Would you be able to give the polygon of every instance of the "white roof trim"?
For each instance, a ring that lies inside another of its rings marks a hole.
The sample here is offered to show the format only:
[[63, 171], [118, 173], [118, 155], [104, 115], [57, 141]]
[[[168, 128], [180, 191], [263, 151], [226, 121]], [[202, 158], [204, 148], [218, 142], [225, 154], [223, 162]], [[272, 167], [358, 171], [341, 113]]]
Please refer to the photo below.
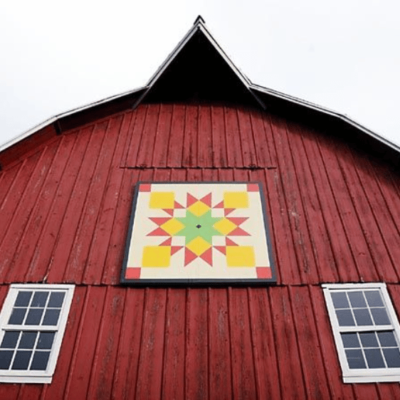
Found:
[[346, 115], [304, 100], [270, 89], [259, 86], [260, 85], [251, 84], [251, 88], [266, 94], [294, 103], [320, 112], [324, 114], [332, 116], [340, 119], [353, 126], [377, 140], [383, 143], [392, 149], [400, 153], [400, 147], [355, 121]]
[[0, 146], [0, 152], [1, 152], [37, 132], [43, 128], [57, 121], [62, 118], [79, 112], [114, 100], [134, 93], [144, 89], [142, 88], [138, 88], [133, 90], [127, 91], [117, 95], [115, 95], [78, 107], [56, 115], [50, 118], [39, 124], [10, 140]]

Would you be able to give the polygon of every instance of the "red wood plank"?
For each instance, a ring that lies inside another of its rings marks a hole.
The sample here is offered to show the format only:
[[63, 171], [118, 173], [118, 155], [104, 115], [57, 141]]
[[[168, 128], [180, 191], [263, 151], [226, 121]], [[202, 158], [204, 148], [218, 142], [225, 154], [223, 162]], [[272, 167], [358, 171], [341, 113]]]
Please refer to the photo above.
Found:
[[231, 349], [232, 371], [233, 395], [235, 399], [253, 399], [258, 397], [257, 388], [255, 378], [254, 362], [252, 350], [252, 341], [250, 329], [249, 312], [249, 301], [246, 288], [228, 288], [229, 308], [230, 338]]
[[211, 109], [212, 137], [212, 141], [213, 145], [212, 152], [213, 157], [212, 166], [217, 167], [227, 167], [227, 154], [226, 137], [226, 133], [224, 117], [224, 108], [221, 106], [212, 106]]
[[198, 154], [198, 142], [197, 144], [198, 136], [198, 106], [192, 105], [186, 106], [185, 121], [185, 128], [183, 142], [183, 151], [182, 166], [188, 167], [197, 166]]
[[207, 313], [208, 307], [208, 302], [207, 289], [187, 289], [186, 316], [185, 369], [185, 398], [196, 399], [203, 399], [208, 398], [209, 394], [208, 371], [209, 360], [208, 355], [208, 317]]
[[144, 128], [146, 121], [148, 110], [148, 106], [144, 105], [139, 105], [137, 109], [135, 110], [133, 115], [134, 121], [129, 131], [130, 141], [129, 140], [128, 150], [125, 163], [121, 165], [124, 167], [131, 166], [137, 166], [138, 153], [141, 146]]
[[158, 167], [165, 167], [167, 164], [167, 158], [168, 150], [172, 135], [171, 130], [171, 123], [173, 110], [173, 106], [168, 104], [160, 106], [160, 111], [154, 146], [153, 153], [153, 158], [152, 165]]
[[16, 182], [15, 178], [16, 179], [22, 166], [23, 166], [23, 162], [21, 162], [8, 169], [0, 172], [0, 186], [2, 190], [0, 192], [0, 213], [2, 212], [4, 199], [5, 200], [8, 196], [11, 189], [15, 184]]
[[158, 123], [160, 116], [160, 105], [153, 104], [148, 106], [148, 109], [143, 129], [141, 141], [138, 150], [138, 154], [137, 158], [136, 165], [141, 167], [152, 166], [152, 161], [154, 149], [157, 144], [155, 142], [156, 134]]
[[118, 400], [133, 399], [136, 389], [138, 370], [140, 347], [141, 349], [141, 339], [143, 328], [143, 313], [145, 302], [145, 289], [135, 288], [126, 288], [126, 297], [124, 305], [122, 323], [120, 331], [120, 335], [119, 344], [115, 367], [113, 374], [113, 389], [111, 399]]
[[244, 167], [241, 149], [241, 139], [239, 131], [239, 124], [236, 109], [229, 107], [225, 107], [224, 109], [226, 133], [227, 155], [227, 165], [230, 167]]
[[185, 345], [185, 323], [186, 319], [185, 315], [186, 293], [186, 289], [168, 289], [167, 294], [166, 314], [165, 337], [162, 378], [162, 398], [166, 400], [173, 399], [183, 399], [185, 391]]
[[363, 185], [359, 178], [357, 170], [363, 170], [359, 165], [362, 161], [363, 155], [359, 155], [353, 151], [353, 156], [346, 146], [342, 152], [339, 161], [349, 192], [351, 198], [353, 203], [357, 218], [359, 222], [366, 242], [376, 270], [376, 276], [379, 276], [379, 280], [384, 280], [386, 276], [393, 281], [399, 281], [393, 264], [380, 232], [379, 225], [385, 222], [380, 218], [375, 220], [374, 211], [369, 203], [368, 194], [371, 191], [370, 186], [371, 176]]
[[[366, 281], [376, 281], [379, 279], [376, 273], [372, 259], [357, 217], [356, 211], [350, 197], [348, 187], [344, 180], [344, 176], [345, 172], [341, 170], [338, 160], [338, 155], [344, 151], [343, 146], [340, 146], [337, 140], [333, 141], [327, 137], [323, 139], [327, 141], [320, 147], [324, 154], [323, 159], [327, 171], [329, 171], [329, 180], [334, 194], [334, 198], [337, 203], [338, 209], [338, 214], [344, 227], [346, 234], [357, 269], [359, 276]], [[330, 150], [329, 152], [325, 151], [327, 146]]]
[[320, 345], [313, 313], [311, 305], [311, 297], [307, 286], [293, 286], [289, 288], [289, 297], [293, 312], [294, 321], [299, 349], [306, 393], [308, 398], [319, 399], [325, 399], [331, 397], [326, 383], [327, 380], [324, 361], [320, 352]]
[[97, 347], [91, 371], [91, 378], [87, 398], [92, 398], [97, 400], [110, 399], [113, 385], [113, 373], [115, 366], [119, 341], [121, 329], [122, 316], [124, 308], [125, 295], [126, 291], [125, 289], [108, 286], [105, 296], [105, 306], [102, 315], [102, 319], [97, 340]]
[[232, 385], [231, 357], [230, 344], [229, 310], [227, 289], [223, 288], [212, 288], [208, 290], [209, 303], [208, 306], [209, 339], [209, 382], [210, 398], [222, 400], [224, 399], [228, 400], [233, 398]]
[[187, 181], [187, 170], [185, 169], [172, 169], [171, 172], [171, 181], [174, 181], [183, 182]]
[[[306, 130], [299, 126], [295, 126], [297, 134], [290, 135], [290, 143], [293, 161], [293, 167], [295, 171], [299, 187], [299, 192], [303, 203], [304, 215], [307, 221], [307, 225], [309, 232], [309, 237], [318, 273], [319, 281], [328, 282], [333, 282], [338, 280], [338, 274], [336, 268], [336, 264], [330, 242], [335, 239], [330, 237], [327, 233], [326, 221], [324, 220], [322, 211], [323, 206], [320, 202], [311, 171], [314, 166], [307, 157], [304, 147], [304, 138], [308, 136]], [[311, 279], [311, 283], [315, 283], [315, 279]]]
[[111, 237], [113, 224], [115, 219], [119, 195], [124, 174], [124, 170], [118, 167], [128, 139], [127, 130], [130, 125], [132, 114], [125, 114], [122, 123], [120, 131], [117, 138], [117, 142], [104, 194], [104, 198], [99, 215], [99, 219], [96, 225], [86, 267], [83, 278], [84, 283], [100, 284], [104, 271], [105, 263]]
[[186, 107], [183, 105], [174, 105], [171, 123], [171, 134], [169, 144], [169, 148], [164, 150], [168, 152], [167, 166], [172, 167], [179, 167], [182, 165], [183, 151], [183, 146], [185, 135], [185, 123]]
[[145, 398], [154, 399], [160, 398], [163, 372], [163, 364], [165, 325], [166, 301], [166, 289], [153, 288], [146, 293], [146, 301], [144, 311], [140, 353], [139, 358], [138, 375], [136, 389], [136, 398], [141, 399]]
[[[55, 245], [59, 239], [60, 230], [65, 214], [66, 209], [81, 166], [82, 160], [85, 155], [91, 134], [92, 128], [88, 127], [77, 134], [73, 149], [71, 153], [75, 156], [69, 159], [68, 163], [59, 182], [57, 189], [55, 200], [52, 205], [46, 224], [42, 232], [30, 263], [29, 271], [25, 278], [29, 281], [35, 280], [35, 277], [47, 276], [47, 273], [50, 266], [52, 254]], [[55, 268], [59, 267], [55, 264]]]
[[247, 110], [245, 111], [241, 108], [237, 108], [238, 119], [239, 123], [239, 129], [241, 141], [241, 147], [243, 159], [243, 164], [246, 166], [254, 166], [258, 165], [258, 161], [256, 155], [254, 139], [252, 126], [249, 113]]
[[104, 304], [106, 287], [88, 287], [81, 319], [80, 322], [78, 335], [75, 344], [75, 349], [68, 380], [64, 394], [65, 398], [78, 399], [82, 399], [87, 398], [88, 390], [98, 336], [100, 326], [104, 310]]
[[[14, 214], [11, 225], [7, 229], [7, 233], [2, 242], [0, 249], [2, 256], [0, 260], [0, 273], [5, 276], [12, 263], [12, 260], [17, 250], [32, 213], [42, 187], [48, 173], [51, 162], [56, 152], [57, 146], [53, 146], [49, 148], [45, 148], [40, 154], [40, 159], [31, 166], [35, 168], [21, 198], [17, 209], [14, 210]], [[27, 266], [18, 266], [21, 270], [20, 280], [25, 273]]]
[[65, 281], [80, 283], [82, 282], [82, 276], [86, 268], [90, 247], [95, 233], [95, 229], [104, 195], [106, 184], [109, 176], [110, 166], [117, 141], [118, 134], [122, 121], [121, 115], [108, 121], [104, 134], [104, 139], [101, 147], [99, 151], [93, 175], [88, 186], [85, 202], [82, 207], [82, 216], [76, 231], [74, 241], [70, 253], [67, 266], [64, 277]]
[[213, 152], [214, 146], [212, 134], [211, 110], [211, 106], [199, 106], [198, 125], [197, 139], [198, 147], [198, 157], [197, 166], [202, 167], [208, 167], [212, 166], [213, 160]]
[[21, 164], [9, 190], [2, 203], [0, 210], [0, 215], [2, 223], [2, 230], [0, 230], [0, 246], [8, 231], [20, 207], [20, 203], [26, 195], [25, 192], [39, 160], [40, 153], [37, 153], [26, 160]]
[[348, 282], [357, 281], [359, 277], [351, 252], [342, 221], [341, 221], [338, 208], [340, 205], [335, 202], [335, 195], [331, 187], [329, 173], [326, 169], [323, 160], [324, 157], [329, 157], [330, 148], [325, 145], [319, 146], [315, 136], [319, 134], [313, 130], [310, 135], [305, 135], [303, 138], [304, 148], [307, 159], [312, 160], [312, 164], [313, 168], [310, 168], [321, 205], [323, 205], [321, 210], [324, 216], [326, 223], [326, 229], [329, 236], [339, 278], [341, 282]]
[[326, 371], [326, 384], [329, 388], [332, 399], [350, 399], [354, 398], [353, 390], [352, 389], [353, 385], [344, 384], [342, 380], [342, 374], [335, 345], [332, 329], [330, 323], [325, 301], [321, 286], [309, 286], [310, 298], [310, 303], [315, 320], [316, 329], [319, 339], [320, 345], [319, 349], [323, 359], [324, 367]]
[[[398, 246], [398, 237], [400, 234], [399, 224], [400, 218], [400, 213], [397, 221], [393, 218], [396, 214], [395, 210], [392, 211], [391, 206], [384, 195], [377, 180], [377, 176], [371, 165], [366, 158], [360, 159], [361, 168], [358, 168], [357, 172], [362, 185], [365, 189], [370, 206], [375, 218], [375, 223], [381, 234], [384, 242], [384, 248], [391, 260], [392, 265], [395, 266], [400, 256], [400, 246]], [[378, 267], [383, 275], [383, 279], [387, 282], [397, 282], [400, 278], [400, 273], [394, 268], [387, 268], [382, 262]], [[381, 170], [379, 176], [385, 180], [385, 170]], [[392, 192], [396, 189], [392, 187]], [[380, 266], [384, 267], [381, 270]]]
[[[86, 298], [88, 291], [88, 287], [77, 286], [75, 289], [70, 311], [68, 317], [67, 327], [65, 331], [57, 364], [51, 385], [46, 385], [46, 390], [44, 393], [43, 400], [61, 399], [64, 395], [69, 375], [73, 373], [73, 369], [76, 365], [72, 366], [72, 360], [75, 355], [76, 358], [76, 342], [78, 337], [81, 333], [80, 330], [85, 322], [81, 319], [87, 315], [82, 313], [86, 302]], [[88, 330], [93, 332], [90, 326]]]
[[21, 385], [18, 397], [18, 400], [39, 400], [41, 397], [42, 392], [44, 388], [44, 385], [31, 384], [29, 385]]
[[138, 180], [139, 175], [139, 171], [126, 169], [123, 172], [121, 187], [118, 193], [118, 201], [110, 239], [108, 245], [107, 252], [102, 279], [102, 284], [116, 284], [120, 282], [120, 277], [128, 231], [133, 197], [133, 189]]
[[277, 276], [278, 282], [287, 284], [300, 282], [300, 270], [294, 249], [287, 208], [282, 191], [282, 184], [278, 171], [274, 170], [265, 170], [265, 175], [266, 191], [265, 196], [267, 204], [269, 204], [271, 229], [271, 233], [274, 239], [274, 246], [273, 250], [275, 257]]
[[277, 399], [282, 398], [280, 390], [279, 374], [277, 359], [280, 355], [276, 353], [275, 346], [275, 342], [273, 326], [271, 315], [271, 308], [266, 288], [252, 288], [248, 289], [249, 303], [249, 311], [255, 370], [255, 375], [258, 397], [260, 399]]
[[54, 202], [58, 184], [60, 180], [71, 153], [75, 138], [71, 136], [66, 136], [61, 139], [55, 156], [53, 160], [35, 206], [31, 213], [27, 227], [25, 228], [23, 237], [16, 252], [6, 279], [11, 282], [20, 281], [23, 275], [29, 276], [28, 280], [35, 281], [42, 281], [45, 275], [33, 275], [29, 270], [30, 263], [44, 229], [49, 216], [50, 210]]
[[[98, 154], [101, 149], [108, 121], [104, 121], [95, 126], [91, 134], [90, 141], [85, 156], [82, 161], [79, 172], [70, 196], [67, 208], [64, 215], [62, 223], [58, 228], [58, 236], [59, 240], [55, 246], [53, 254], [51, 268], [49, 272], [49, 282], [62, 282], [64, 277], [68, 277], [67, 269], [70, 256], [81, 220], [86, 217], [83, 212], [85, 202], [98, 159]], [[72, 283], [74, 277], [70, 277]]]
[[275, 147], [277, 154], [284, 197], [288, 211], [289, 220], [301, 278], [304, 283], [309, 282], [318, 283], [318, 272], [313, 254], [305, 213], [300, 191], [297, 172], [293, 164], [293, 151], [290, 143], [293, 137], [300, 134], [294, 125], [289, 126], [281, 119], [275, 118], [272, 122], [272, 126], [274, 134]]
[[303, 378], [303, 367], [300, 361], [300, 356], [291, 308], [290, 300], [287, 287], [271, 287], [269, 290], [272, 313], [273, 327], [275, 334], [275, 345], [278, 358], [278, 365], [280, 377], [282, 399], [288, 399], [296, 398], [301, 399], [306, 398], [306, 395]]
[[[263, 167], [270, 167], [274, 165], [271, 161], [270, 151], [268, 146], [269, 142], [266, 137], [265, 126], [265, 114], [259, 111], [252, 110], [249, 114], [251, 125], [251, 129], [253, 133], [254, 143], [254, 149], [258, 166]], [[270, 129], [267, 134], [271, 134]]]

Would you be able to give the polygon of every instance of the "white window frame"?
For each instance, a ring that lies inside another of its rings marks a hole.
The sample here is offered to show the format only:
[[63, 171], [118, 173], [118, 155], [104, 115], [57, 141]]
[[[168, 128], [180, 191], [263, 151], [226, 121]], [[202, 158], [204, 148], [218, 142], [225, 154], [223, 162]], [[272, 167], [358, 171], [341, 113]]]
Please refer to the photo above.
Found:
[[[400, 345], [400, 327], [398, 319], [387, 290], [386, 284], [382, 283], [363, 283], [361, 284], [326, 284], [322, 285], [336, 346], [344, 380], [345, 383], [396, 382], [400, 381], [400, 368], [385, 368], [363, 369], [349, 369], [345, 351], [341, 337], [341, 333], [348, 332], [375, 332], [393, 330], [397, 341]], [[379, 290], [386, 308], [387, 313], [391, 323], [390, 325], [368, 326], [340, 327], [337, 318], [331, 294], [336, 291], [350, 291], [365, 290], [372, 289]]]
[[[42, 371], [16, 370], [0, 370], [0, 382], [15, 383], [51, 383], [59, 354], [62, 341], [66, 326], [75, 286], [74, 285], [40, 284], [15, 284], [11, 285], [0, 314], [0, 344], [1, 344], [6, 331], [30, 331], [41, 332], [46, 331], [55, 332], [55, 336], [52, 345], [46, 370]], [[17, 296], [20, 291], [39, 291], [37, 290], [50, 291], [61, 291], [65, 292], [64, 301], [60, 313], [57, 326], [30, 325], [14, 325], [8, 324]]]

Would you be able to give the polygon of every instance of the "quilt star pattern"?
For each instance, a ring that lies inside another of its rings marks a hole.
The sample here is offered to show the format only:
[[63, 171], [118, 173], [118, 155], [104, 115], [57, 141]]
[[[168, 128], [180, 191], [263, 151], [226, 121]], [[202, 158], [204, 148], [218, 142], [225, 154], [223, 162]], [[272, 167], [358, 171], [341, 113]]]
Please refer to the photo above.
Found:
[[276, 281], [271, 263], [271, 251], [268, 240], [264, 208], [259, 183], [139, 183], [136, 189], [131, 219], [131, 224], [121, 281], [125, 283], [178, 282], [209, 282], [234, 281], [245, 282]]

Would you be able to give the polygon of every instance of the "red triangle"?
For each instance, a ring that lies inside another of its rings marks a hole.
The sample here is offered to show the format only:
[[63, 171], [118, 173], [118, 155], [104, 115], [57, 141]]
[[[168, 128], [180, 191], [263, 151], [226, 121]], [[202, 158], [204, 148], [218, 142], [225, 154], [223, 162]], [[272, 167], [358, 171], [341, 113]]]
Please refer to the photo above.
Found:
[[229, 246], [238, 246], [238, 244], [237, 244], [227, 237], [226, 238], [226, 245]]
[[224, 215], [226, 216], [233, 212], [235, 209], [224, 209]]
[[223, 254], [226, 255], [226, 246], [214, 246], [215, 249], [219, 251]]
[[179, 203], [175, 201], [174, 204], [174, 208], [177, 209], [183, 209], [184, 207]]
[[201, 258], [211, 266], [212, 266], [212, 247], [211, 247], [199, 256], [201, 257]]
[[199, 200], [202, 202], [210, 207], [211, 207], [212, 199], [212, 194], [210, 193], [208, 194]]
[[173, 216], [174, 210], [175, 209], [163, 209], [165, 212], [172, 216]]
[[235, 230], [229, 233], [229, 236], [251, 236], [250, 234], [239, 227], [238, 226]]
[[240, 225], [248, 219], [248, 217], [229, 217], [231, 218], [226, 218], [230, 221], [234, 223], [234, 224], [238, 226]]
[[148, 234], [146, 235], [149, 236], [170, 236], [169, 234], [162, 229], [160, 228], [158, 228]]
[[187, 196], [187, 207], [189, 207], [193, 204], [199, 200], [195, 198], [195, 197], [188, 193]]
[[162, 246], [171, 246], [172, 244], [172, 238], [170, 238], [168, 239], [159, 245]]
[[167, 217], [163, 218], [159, 217], [150, 217], [151, 222], [152, 221], [159, 226], [160, 226], [171, 219], [172, 218]]
[[177, 252], [184, 247], [182, 246], [172, 246], [171, 249], [171, 255], [175, 254]]
[[197, 256], [197, 255], [192, 252], [187, 248], [185, 248], [185, 266], [186, 266], [190, 263], [199, 256]]
[[224, 208], [224, 203], [222, 200], [221, 202], [214, 206], [213, 208]]

